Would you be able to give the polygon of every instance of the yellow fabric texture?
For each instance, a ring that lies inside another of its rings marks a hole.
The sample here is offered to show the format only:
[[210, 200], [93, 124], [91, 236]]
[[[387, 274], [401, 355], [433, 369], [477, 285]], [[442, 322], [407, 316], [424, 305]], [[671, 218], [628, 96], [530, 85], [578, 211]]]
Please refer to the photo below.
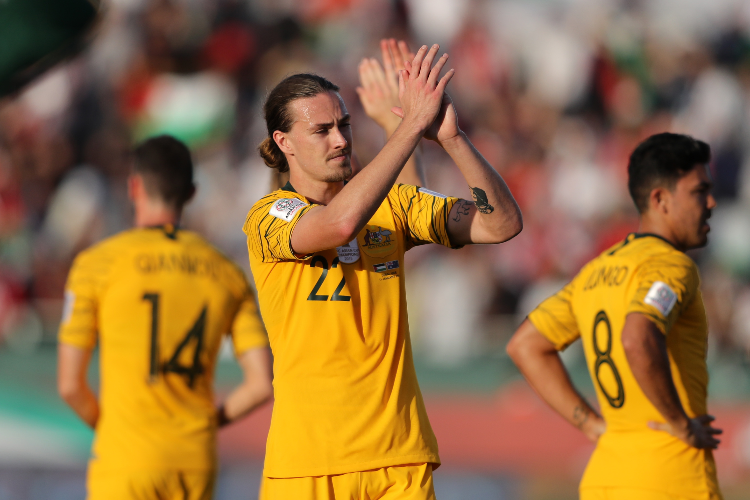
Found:
[[215, 364], [223, 335], [230, 334], [237, 354], [267, 345], [267, 339], [248, 283], [241, 269], [195, 233], [169, 228], [146, 228], [127, 231], [110, 238], [79, 254], [73, 264], [66, 287], [66, 309], [59, 333], [59, 342], [87, 349], [100, 345], [100, 414], [93, 449], [93, 461], [100, 468], [130, 468], [213, 469], [216, 465], [215, 439], [216, 425], [213, 381]]
[[260, 500], [387, 500], [435, 500], [432, 472], [432, 464], [418, 464], [383, 468], [372, 470], [335, 475], [293, 478], [272, 478], [264, 477], [261, 485]]
[[[632, 234], [588, 263], [568, 285], [538, 306], [529, 316], [531, 323], [561, 350], [580, 337], [607, 429], [599, 440], [582, 480], [581, 487], [630, 488], [650, 490], [685, 499], [708, 499], [710, 495], [720, 496], [712, 451], [693, 448], [665, 432], [652, 430], [646, 426], [649, 421], [665, 422], [663, 418], [642, 392], [633, 375], [623, 351], [621, 336], [626, 316], [632, 312], [645, 314], [665, 333], [672, 374], [682, 405], [690, 418], [706, 413], [708, 379], [706, 361], [708, 327], [701, 293], [697, 268], [690, 258], [660, 238], [652, 235]], [[668, 286], [674, 300], [670, 311], [667, 305], [660, 308], [647, 299], [650, 289]]]
[[[354, 243], [296, 259], [290, 245], [291, 231], [312, 205], [302, 196], [291, 190], [278, 190], [258, 201], [250, 210], [243, 230], [247, 233], [250, 263], [274, 358], [274, 408], [266, 451], [264, 475], [270, 477], [294, 477], [339, 474], [395, 465], [426, 462], [439, 463], [437, 443], [428, 420], [414, 369], [409, 333], [404, 282], [404, 252], [414, 246], [433, 242], [451, 247], [446, 227], [448, 215], [457, 199], [435, 196], [406, 185], [395, 185]], [[307, 205], [284, 218], [271, 214], [279, 207], [288, 207], [300, 202], [288, 200], [301, 200]]]
[[[580, 500], [688, 500], [688, 497], [670, 495], [660, 491], [628, 488], [585, 488], [580, 491]], [[720, 497], [716, 495], [709, 495], [705, 500], [720, 500]]]
[[87, 500], [211, 500], [213, 496], [216, 472], [212, 470], [200, 471], [182, 471], [157, 469], [147, 470], [146, 469], [129, 471], [125, 473], [121, 471], [107, 470], [100, 471], [93, 469], [88, 472], [87, 483]]

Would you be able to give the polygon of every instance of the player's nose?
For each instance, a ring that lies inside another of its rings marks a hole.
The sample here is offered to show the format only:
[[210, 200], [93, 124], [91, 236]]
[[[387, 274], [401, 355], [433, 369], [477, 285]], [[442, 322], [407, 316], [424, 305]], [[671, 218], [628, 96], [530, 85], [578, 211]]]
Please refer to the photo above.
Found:
[[707, 198], [707, 210], [711, 210], [716, 207], [717, 203], [715, 198], [712, 193], [711, 195], [710, 192]]
[[332, 142], [332, 146], [336, 149], [341, 149], [346, 148], [349, 144], [349, 142], [345, 135], [342, 132], [340, 128], [334, 127], [331, 131], [330, 137]]

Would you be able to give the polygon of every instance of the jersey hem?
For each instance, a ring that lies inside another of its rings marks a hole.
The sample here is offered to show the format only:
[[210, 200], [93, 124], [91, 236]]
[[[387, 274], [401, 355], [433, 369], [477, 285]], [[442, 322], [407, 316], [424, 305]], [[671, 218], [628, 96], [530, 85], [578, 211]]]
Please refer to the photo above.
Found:
[[[586, 489], [617, 489], [640, 490], [660, 493], [669, 496], [676, 496], [683, 497], [690, 500], [699, 500], [707, 497], [705, 495], [716, 495], [721, 499], [721, 494], [719, 489], [712, 489], [707, 485], [699, 492], [693, 489], [685, 491], [681, 491], [677, 489], [647, 487], [635, 485], [631, 483], [625, 484], [617, 484], [613, 483], [607, 484], [585, 484], [582, 482], [579, 486], [579, 491]], [[697, 493], [699, 496], [692, 496]]]
[[324, 476], [359, 472], [386, 467], [410, 465], [416, 463], [429, 463], [433, 465], [433, 470], [437, 469], [441, 463], [439, 456], [436, 454], [417, 454], [415, 455], [406, 455], [381, 459], [372, 461], [334, 466], [295, 470], [271, 469], [264, 467], [263, 474], [264, 477], [282, 479], [289, 478]]
[[90, 471], [93, 467], [98, 471], [106, 472], [129, 471], [140, 471], [145, 470], [149, 471], [158, 470], [162, 471], [167, 470], [192, 471], [202, 472], [215, 471], [219, 469], [218, 461], [211, 465], [190, 465], [170, 463], [169, 464], [141, 463], [137, 465], [121, 464], [113, 464], [103, 463], [97, 459], [90, 459], [87, 464]]

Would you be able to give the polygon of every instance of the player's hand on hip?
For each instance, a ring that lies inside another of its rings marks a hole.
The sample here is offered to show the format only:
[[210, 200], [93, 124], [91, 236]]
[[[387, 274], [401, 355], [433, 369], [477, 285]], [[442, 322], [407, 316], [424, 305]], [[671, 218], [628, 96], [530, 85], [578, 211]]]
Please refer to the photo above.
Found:
[[366, 114], [384, 129], [393, 131], [401, 121], [390, 109], [400, 106], [398, 76], [399, 71], [405, 69], [405, 62], [413, 60], [415, 55], [409, 51], [406, 42], [393, 39], [382, 39], [380, 43], [383, 66], [374, 58], [365, 58], [360, 62], [359, 69], [360, 86], [356, 89]]
[[440, 112], [446, 87], [455, 72], [452, 68], [440, 79], [439, 75], [448, 58], [448, 54], [443, 54], [434, 65], [432, 64], [439, 49], [439, 45], [435, 44], [428, 50], [427, 46], [422, 47], [411, 62], [406, 61], [406, 69], [399, 72], [399, 97], [401, 104], [400, 108], [394, 107], [392, 111], [403, 119], [402, 124], [408, 124], [419, 129], [423, 134], [431, 126]]
[[592, 414], [581, 428], [581, 430], [590, 441], [596, 443], [601, 435], [606, 431], [606, 423], [604, 419], [598, 415]]
[[667, 432], [678, 438], [690, 446], [701, 449], [716, 449], [721, 441], [715, 437], [723, 432], [721, 429], [715, 428], [710, 425], [715, 419], [713, 416], [706, 414], [687, 420], [684, 424], [674, 425], [668, 423], [656, 422], [649, 422], [648, 424], [651, 429]]

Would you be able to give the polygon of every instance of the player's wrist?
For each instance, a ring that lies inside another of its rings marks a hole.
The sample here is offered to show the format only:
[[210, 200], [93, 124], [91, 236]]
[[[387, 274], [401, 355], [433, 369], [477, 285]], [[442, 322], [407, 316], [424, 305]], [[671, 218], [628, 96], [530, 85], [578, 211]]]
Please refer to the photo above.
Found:
[[430, 124], [421, 123], [419, 119], [412, 117], [404, 117], [399, 124], [393, 134], [399, 133], [410, 137], [415, 136], [421, 138], [428, 129]]
[[216, 414], [217, 426], [219, 428], [223, 427], [230, 423], [231, 421], [227, 415], [224, 405], [217, 408]]
[[461, 130], [459, 129], [455, 135], [445, 138], [436, 137], [436, 141], [444, 150], [450, 154], [451, 152], [456, 151], [462, 146], [469, 142], [468, 136]]
[[581, 430], [590, 440], [596, 441], [601, 434], [603, 434], [606, 429], [606, 423], [602, 417], [592, 411], [588, 415], [586, 421], [581, 424]]
[[684, 440], [687, 440], [693, 433], [691, 426], [691, 421], [687, 415], [683, 415], [672, 418], [668, 420], [669, 425], [673, 428], [675, 435]]

